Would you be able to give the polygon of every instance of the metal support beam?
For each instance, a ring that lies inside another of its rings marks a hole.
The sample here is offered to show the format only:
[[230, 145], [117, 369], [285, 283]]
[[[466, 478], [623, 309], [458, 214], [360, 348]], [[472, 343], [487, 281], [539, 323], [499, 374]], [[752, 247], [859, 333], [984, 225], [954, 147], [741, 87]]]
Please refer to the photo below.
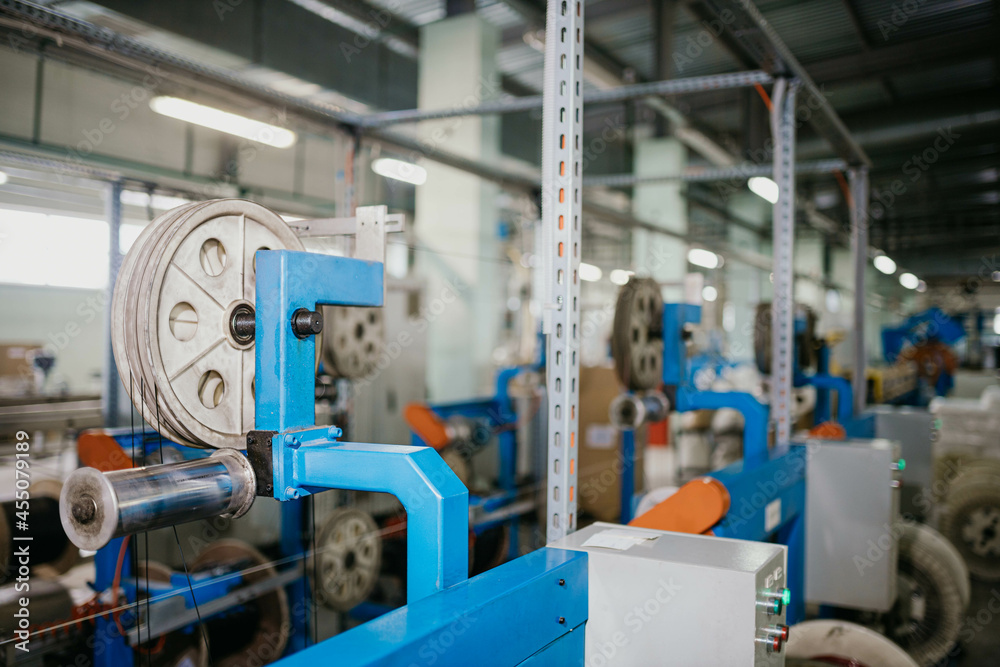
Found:
[[822, 135], [842, 158], [852, 164], [870, 166], [871, 162], [864, 151], [851, 135], [829, 102], [768, 21], [750, 0], [700, 0], [700, 4], [709, 7], [720, 19], [725, 17], [726, 35], [735, 38], [747, 54], [751, 54], [759, 67], [776, 76], [782, 75], [796, 78], [801, 82], [803, 103], [810, 109], [809, 120], [818, 133]]
[[[748, 163], [727, 168], [690, 167], [682, 173], [669, 175], [642, 177], [632, 174], [617, 174], [587, 177], [583, 181], [584, 187], [627, 187], [640, 184], [660, 182], [694, 182], [741, 181], [756, 176], [771, 176], [776, 168], [776, 164], [753, 164]], [[847, 164], [841, 159], [830, 159], [807, 162], [794, 165], [794, 174], [825, 174], [847, 170]]]
[[[687, 94], [712, 90], [739, 88], [771, 83], [773, 77], [761, 71], [750, 71], [650, 82], [588, 92], [582, 100], [587, 104], [611, 103], [654, 96]], [[358, 121], [363, 128], [380, 127], [395, 124], [476, 115], [516, 113], [541, 108], [543, 104], [543, 95], [524, 97], [506, 98], [473, 106], [459, 106], [433, 110], [419, 109], [402, 110], [371, 114], [363, 117]]]
[[851, 245], [854, 268], [854, 285], [855, 289], [854, 310], [854, 355], [852, 367], [852, 384], [855, 414], [859, 414], [864, 408], [867, 395], [866, 373], [867, 359], [865, 340], [865, 321], [866, 299], [865, 277], [868, 260], [868, 225], [869, 181], [867, 168], [856, 168], [849, 171], [849, 178], [851, 199], [849, 203], [851, 216]]
[[[122, 261], [122, 255], [120, 247], [120, 233], [122, 217], [121, 195], [123, 188], [122, 180], [116, 179], [107, 184], [105, 208], [109, 229], [109, 267], [106, 303], [111, 304], [116, 281]], [[106, 317], [108, 334], [105, 338], [102, 396], [102, 413], [105, 426], [111, 427], [119, 425], [119, 405], [120, 383], [112, 346], [110, 307]]]
[[775, 145], [773, 179], [779, 186], [779, 199], [773, 208], [773, 267], [772, 356], [770, 386], [771, 396], [771, 414], [776, 426], [776, 441], [780, 446], [790, 441], [792, 430], [792, 420], [794, 360], [794, 323], [793, 256], [795, 232], [795, 105], [798, 81], [778, 80], [775, 84], [773, 94], [772, 131]]
[[549, 0], [547, 9], [544, 87], [542, 166], [542, 186], [543, 284], [547, 286], [543, 326], [546, 337], [546, 378], [548, 398], [547, 539], [550, 543], [575, 530], [577, 517], [577, 445], [579, 381], [579, 339], [580, 335], [579, 286], [582, 148], [583, 82], [583, 1], [565, 2]]

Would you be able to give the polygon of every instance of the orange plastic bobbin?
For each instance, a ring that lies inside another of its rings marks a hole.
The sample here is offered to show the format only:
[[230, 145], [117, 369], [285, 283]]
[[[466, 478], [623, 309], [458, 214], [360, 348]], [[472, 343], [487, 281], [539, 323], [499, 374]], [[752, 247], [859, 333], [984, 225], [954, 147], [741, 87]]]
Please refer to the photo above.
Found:
[[632, 520], [628, 525], [646, 528], [696, 534], [706, 533], [725, 516], [730, 507], [730, 496], [725, 486], [715, 478], [703, 477], [691, 481], [680, 488], [677, 492], [648, 511]]
[[413, 432], [417, 434], [425, 443], [436, 450], [441, 450], [451, 442], [446, 422], [442, 419], [426, 404], [410, 403], [404, 409], [403, 416]]
[[112, 435], [101, 429], [83, 431], [78, 438], [77, 445], [79, 459], [84, 466], [94, 468], [100, 471], [105, 472], [132, 468], [133, 466], [130, 456], [126, 453]]

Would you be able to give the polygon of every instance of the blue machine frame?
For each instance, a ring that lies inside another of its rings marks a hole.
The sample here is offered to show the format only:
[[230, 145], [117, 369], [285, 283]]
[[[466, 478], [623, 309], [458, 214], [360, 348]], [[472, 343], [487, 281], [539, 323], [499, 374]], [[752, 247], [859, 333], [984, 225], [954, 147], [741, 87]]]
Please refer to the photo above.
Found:
[[[338, 664], [410, 664], [414, 648], [419, 652], [434, 637], [441, 641], [459, 617], [482, 618], [456, 641], [456, 646], [467, 646], [470, 652], [454, 651], [442, 657], [442, 664], [462, 664], [470, 653], [483, 657], [483, 664], [522, 664], [543, 652], [557, 650], [579, 664], [583, 663], [583, 628], [587, 615], [585, 562], [544, 549], [468, 580], [468, 491], [432, 448], [339, 442], [340, 429], [315, 426], [313, 383], [314, 338], [296, 338], [290, 325], [293, 313], [302, 308], [313, 310], [319, 305], [382, 306], [384, 266], [379, 262], [282, 250], [257, 251], [256, 338], [256, 428], [276, 432], [270, 440], [274, 498], [285, 501], [332, 488], [387, 492], [396, 496], [407, 510], [407, 605], [281, 662], [286, 665], [304, 664], [308, 660], [336, 658]], [[555, 602], [560, 610], [553, 628], [526, 621], [531, 630], [515, 637], [498, 631], [514, 612], [540, 620]], [[552, 582], [572, 582], [573, 595], [552, 597]], [[573, 575], [564, 568], [577, 568]]]

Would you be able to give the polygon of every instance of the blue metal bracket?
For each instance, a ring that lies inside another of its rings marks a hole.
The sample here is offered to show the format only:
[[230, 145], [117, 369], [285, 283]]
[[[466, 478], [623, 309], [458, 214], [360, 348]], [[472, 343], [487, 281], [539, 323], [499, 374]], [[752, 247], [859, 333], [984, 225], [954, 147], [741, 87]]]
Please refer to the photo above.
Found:
[[298, 339], [291, 328], [292, 314], [301, 308], [315, 310], [318, 305], [382, 306], [384, 296], [384, 268], [383, 263], [290, 250], [261, 250], [256, 253], [256, 394], [255, 425], [258, 430], [282, 431], [313, 426], [315, 422], [315, 337]]
[[340, 667], [371, 665], [408, 667], [412, 665], [507, 667], [526, 663], [533, 665], [584, 665], [584, 627], [588, 617], [588, 582], [586, 553], [557, 549], [543, 548], [457, 585], [386, 614], [276, 663], [281, 667], [313, 667], [333, 661]]
[[436, 452], [426, 447], [338, 442], [331, 437], [331, 431], [339, 434], [337, 427], [319, 427], [275, 435], [272, 445], [276, 499], [287, 500], [333, 488], [390, 493], [398, 498], [407, 512], [407, 599], [409, 603], [468, 579], [468, 491]]
[[384, 295], [384, 268], [383, 263], [294, 251], [258, 251], [256, 309], [256, 428], [279, 432], [271, 439], [275, 498], [286, 501], [333, 488], [383, 492], [395, 495], [407, 510], [408, 578], [408, 602], [413, 602], [468, 578], [468, 491], [434, 450], [416, 447], [338, 442], [340, 428], [315, 427], [314, 375], [315, 339], [296, 337], [291, 326], [292, 314], [302, 307], [313, 311], [318, 305], [382, 306]]
[[768, 427], [769, 409], [751, 394], [743, 392], [711, 392], [699, 391], [687, 386], [678, 386], [676, 394], [676, 410], [683, 411], [706, 409], [731, 408], [740, 412], [744, 418], [743, 464], [748, 469], [764, 464], [768, 459]]

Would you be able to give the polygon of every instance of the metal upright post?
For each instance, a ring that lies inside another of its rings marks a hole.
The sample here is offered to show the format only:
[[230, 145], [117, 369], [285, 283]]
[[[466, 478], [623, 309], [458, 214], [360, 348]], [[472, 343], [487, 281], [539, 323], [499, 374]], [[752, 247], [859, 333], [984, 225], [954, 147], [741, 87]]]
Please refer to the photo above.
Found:
[[543, 331], [547, 336], [546, 373], [548, 404], [547, 538], [551, 542], [575, 530], [577, 501], [577, 446], [579, 379], [579, 277], [580, 249], [583, 52], [583, 0], [548, 0], [547, 7], [544, 82], [542, 167], [542, 231], [544, 242], [543, 283], [546, 287]]
[[859, 415], [865, 407], [867, 395], [866, 369], [867, 359], [865, 340], [866, 289], [865, 280], [868, 258], [868, 219], [867, 214], [869, 198], [869, 176], [867, 167], [858, 167], [849, 170], [851, 201], [849, 202], [851, 215], [851, 246], [854, 265], [854, 284], [855, 288], [854, 311], [854, 353], [852, 373], [852, 384], [855, 415]]
[[794, 357], [794, 321], [793, 260], [795, 221], [795, 101], [798, 83], [780, 78], [775, 84], [773, 94], [774, 103], [771, 118], [775, 149], [773, 177], [779, 188], [779, 198], [773, 209], [773, 305], [772, 310], [771, 414], [776, 426], [776, 442], [781, 445], [789, 442], [792, 430], [792, 421]]
[[105, 205], [106, 215], [109, 227], [109, 269], [106, 304], [107, 312], [105, 319], [107, 324], [107, 332], [103, 367], [104, 373], [102, 389], [102, 413], [104, 425], [110, 427], [117, 426], [120, 420], [119, 409], [120, 381], [116, 366], [112, 345], [111, 319], [110, 315], [112, 298], [118, 273], [122, 262], [122, 255], [120, 247], [120, 234], [122, 213], [121, 198], [123, 187], [122, 181], [117, 179], [109, 182], [106, 190], [107, 198]]

